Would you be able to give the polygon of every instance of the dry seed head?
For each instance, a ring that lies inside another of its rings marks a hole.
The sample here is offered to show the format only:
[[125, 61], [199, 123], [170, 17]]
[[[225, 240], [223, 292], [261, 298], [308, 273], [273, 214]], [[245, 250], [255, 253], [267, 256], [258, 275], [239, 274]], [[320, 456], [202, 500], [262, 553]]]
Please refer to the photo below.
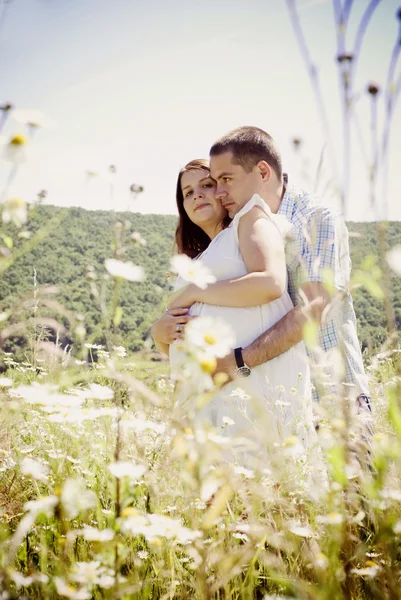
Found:
[[337, 62], [341, 63], [346, 62], [352, 62], [353, 59], [353, 55], [350, 53], [344, 53], [337, 56]]
[[374, 97], [379, 93], [380, 89], [379, 85], [373, 82], [372, 82], [368, 84], [367, 89], [368, 93], [372, 96]]

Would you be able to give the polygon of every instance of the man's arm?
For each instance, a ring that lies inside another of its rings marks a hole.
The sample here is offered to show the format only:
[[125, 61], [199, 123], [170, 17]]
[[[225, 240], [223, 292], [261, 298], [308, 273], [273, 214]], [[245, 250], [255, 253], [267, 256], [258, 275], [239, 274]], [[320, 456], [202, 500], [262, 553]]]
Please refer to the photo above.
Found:
[[[297, 305], [280, 320], [268, 330], [263, 333], [243, 350], [244, 361], [251, 369], [282, 354], [294, 346], [302, 340], [305, 324], [310, 321], [320, 324], [325, 308], [330, 304], [330, 296], [322, 282], [306, 282], [301, 288], [301, 296], [304, 301], [302, 305]], [[225, 372], [232, 375], [235, 371], [236, 365], [233, 352], [218, 361], [216, 372]]]

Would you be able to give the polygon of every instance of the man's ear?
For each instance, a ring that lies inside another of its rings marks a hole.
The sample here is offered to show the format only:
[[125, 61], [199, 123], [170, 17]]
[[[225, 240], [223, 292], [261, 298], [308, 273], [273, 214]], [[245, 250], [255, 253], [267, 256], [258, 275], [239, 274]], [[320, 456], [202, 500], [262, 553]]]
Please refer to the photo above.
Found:
[[266, 182], [270, 180], [271, 176], [271, 168], [267, 162], [263, 160], [262, 160], [257, 163], [257, 167], [261, 175], [263, 181]]

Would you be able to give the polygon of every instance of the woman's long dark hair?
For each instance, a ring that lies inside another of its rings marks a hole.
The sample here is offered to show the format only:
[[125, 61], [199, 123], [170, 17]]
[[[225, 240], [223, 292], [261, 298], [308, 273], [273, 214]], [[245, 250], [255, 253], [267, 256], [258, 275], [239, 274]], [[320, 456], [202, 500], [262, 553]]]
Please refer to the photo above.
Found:
[[[204, 159], [197, 159], [190, 162], [181, 169], [178, 176], [176, 191], [176, 202], [179, 215], [179, 219], [175, 234], [175, 238], [178, 254], [185, 254], [192, 258], [196, 257], [200, 253], [204, 251], [208, 246], [210, 242], [210, 238], [202, 229], [190, 220], [184, 208], [184, 199], [181, 187], [181, 180], [184, 173], [190, 171], [203, 170], [210, 174], [209, 160]], [[231, 221], [227, 215], [222, 223], [223, 228], [227, 227]]]

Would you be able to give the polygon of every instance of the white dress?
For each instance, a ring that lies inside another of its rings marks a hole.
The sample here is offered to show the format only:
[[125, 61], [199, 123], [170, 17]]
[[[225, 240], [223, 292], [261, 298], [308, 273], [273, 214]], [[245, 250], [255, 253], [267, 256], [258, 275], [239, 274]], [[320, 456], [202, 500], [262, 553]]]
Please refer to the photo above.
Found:
[[[221, 429], [224, 435], [241, 436], [257, 446], [270, 444], [276, 447], [281, 446], [291, 436], [297, 436], [304, 448], [310, 448], [318, 441], [312, 419], [310, 379], [305, 343], [301, 342], [283, 354], [253, 369], [250, 377], [235, 380], [222, 388], [212, 399], [203, 411], [202, 416], [213, 425]], [[271, 327], [294, 307], [287, 291], [279, 299], [260, 306], [245, 308], [238, 308], [196, 303], [190, 308], [190, 314], [198, 316], [216, 316], [224, 319], [234, 330], [236, 347], [245, 347]], [[240, 251], [238, 239], [238, 227], [240, 218], [255, 206], [260, 206], [284, 236], [291, 227], [284, 217], [272, 214], [269, 208], [257, 194], [235, 216], [229, 227], [219, 233], [211, 242], [207, 249], [198, 257], [212, 272], [218, 281], [240, 277], [248, 273]], [[170, 347], [170, 361], [172, 369], [179, 367], [180, 353], [174, 342]], [[175, 286], [176, 291], [188, 283], [179, 276]], [[226, 417], [235, 422], [225, 426]]]

